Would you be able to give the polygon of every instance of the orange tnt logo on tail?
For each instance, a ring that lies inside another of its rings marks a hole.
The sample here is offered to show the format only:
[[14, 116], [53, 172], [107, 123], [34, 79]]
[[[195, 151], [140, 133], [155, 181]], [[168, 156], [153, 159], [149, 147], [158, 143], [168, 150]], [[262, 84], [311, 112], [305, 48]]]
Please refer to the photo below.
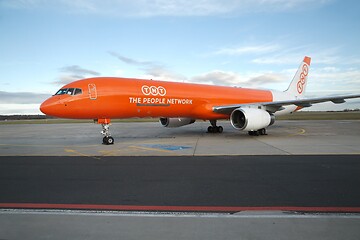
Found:
[[309, 70], [307, 65], [305, 63], [302, 67], [302, 72], [300, 74], [300, 78], [298, 82], [297, 83], [297, 90], [300, 95], [304, 90], [304, 88], [306, 81], [306, 77], [308, 74], [308, 70]]

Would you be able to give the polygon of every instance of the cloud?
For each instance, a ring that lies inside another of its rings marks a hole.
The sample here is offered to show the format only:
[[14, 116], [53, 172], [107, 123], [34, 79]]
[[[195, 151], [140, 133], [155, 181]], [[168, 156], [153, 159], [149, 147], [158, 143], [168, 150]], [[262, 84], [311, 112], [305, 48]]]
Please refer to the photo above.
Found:
[[[313, 88], [318, 90], [318, 92], [326, 92], [343, 94], [346, 93], [356, 93], [360, 92], [360, 70], [356, 69], [348, 68], [349, 69], [344, 68], [332, 67], [324, 67], [315, 69], [311, 72], [309, 84]], [[314, 81], [310, 80], [314, 79]]]
[[[253, 59], [252, 62], [258, 64], [276, 64], [280, 65], [285, 64], [299, 64], [302, 60], [304, 56], [304, 54], [297, 53], [296, 55], [295, 53], [291, 55], [287, 55], [277, 54], [273, 56], [267, 56]], [[332, 56], [330, 55], [326, 56], [322, 56], [315, 53], [310, 56], [312, 59], [316, 59], [316, 63], [319, 64], [330, 64], [339, 63], [341, 59], [337, 56]], [[303, 52], [306, 53], [306, 51]]]
[[49, 97], [49, 94], [36, 93], [26, 92], [10, 92], [0, 91], [0, 104], [39, 104], [45, 100]]
[[[274, 83], [278, 83], [289, 79], [283, 74], [279, 74], [259, 72], [238, 73], [229, 71], [217, 70], [210, 71], [205, 73], [199, 74], [189, 78], [179, 73], [175, 72], [171, 70], [167, 67], [161, 64], [151, 61], [140, 61], [136, 59], [127, 57], [112, 51], [108, 53], [115, 57], [123, 63], [137, 67], [145, 73], [137, 77], [144, 79], [164, 80], [167, 81], [186, 82], [201, 83], [214, 85], [229, 86], [237, 86], [260, 87]], [[296, 69], [292, 72], [295, 73]]]
[[238, 47], [230, 48], [222, 48], [215, 52], [214, 54], [219, 55], [235, 55], [254, 54], [261, 54], [266, 53], [273, 52], [279, 49], [280, 47], [277, 45], [251, 45], [249, 46]]
[[144, 77], [148, 79], [153, 79], [171, 81], [186, 81], [187, 79], [188, 78], [181, 74], [179, 74], [170, 70], [163, 66], [152, 66], [143, 70], [146, 72]]
[[73, 81], [81, 79], [88, 77], [94, 76], [98, 76], [101, 74], [100, 73], [96, 71], [83, 68], [77, 65], [69, 65], [71, 66], [66, 66], [59, 69], [60, 73], [61, 71], [62, 73], [54, 83], [56, 84], [60, 84], [62, 85], [67, 84]]
[[238, 85], [242, 83], [247, 82], [246, 81], [240, 74], [232, 72], [219, 70], [214, 70], [191, 78], [191, 82], [202, 83], [216, 85], [231, 86]]
[[23, 115], [32, 114], [43, 114], [39, 109], [39, 104], [1, 104], [0, 102], [0, 115], [18, 115], [25, 114]]
[[225, 1], [219, 0], [200, 0], [196, 1], [180, 0], [150, 0], [146, 1], [142, 0], [60, 0], [56, 1], [36, 0], [12, 0], [10, 1], [1, 1], [0, 6], [9, 8], [22, 9], [32, 9], [51, 10], [77, 14], [92, 14], [108, 16], [127, 17], [143, 17], [166, 16], [216, 16], [220, 15], [224, 16], [244, 14], [260, 12], [268, 12], [295, 11], [324, 5], [332, 0], [319, 0], [314, 2], [313, 0], [229, 0]]
[[159, 63], [151, 61], [141, 61], [131, 58], [122, 55], [113, 51], [109, 51], [109, 54], [115, 57], [122, 62], [126, 64], [135, 66], [137, 67], [144, 72], [144, 75], [138, 77], [141, 77], [139, 78], [152, 79], [160, 80], [173, 81], [185, 81], [187, 78], [183, 75], [172, 71], [165, 66]]
[[108, 53], [113, 56], [120, 60], [121, 61], [127, 64], [139, 66], [151, 66], [158, 65], [154, 62], [146, 61], [141, 61], [133, 59], [132, 58], [126, 57], [120, 54], [113, 51], [109, 51]]
[[310, 55], [310, 57], [316, 61], [316, 64], [333, 64], [337, 63], [346, 64], [350, 62], [346, 60], [341, 60], [340, 54], [341, 52], [339, 47], [330, 47], [322, 49], [316, 46], [308, 45], [298, 45], [300, 46], [292, 47], [280, 46], [278, 50], [270, 53], [269, 55], [265, 53], [261, 56], [255, 58], [251, 60], [253, 63], [260, 64], [275, 64], [279, 65], [290, 64], [299, 64], [305, 55]]
[[[298, 45], [294, 44], [290, 46], [284, 43], [267, 43], [254, 45], [254, 44], [235, 47], [223, 47], [212, 53], [216, 55], [239, 56], [247, 55], [252, 63], [264, 65], [284, 65], [291, 64], [298, 65], [305, 55], [310, 55], [311, 58], [316, 59], [316, 64], [332, 64], [336, 63], [347, 64], [359, 63], [355, 58], [347, 59], [341, 59], [340, 56], [342, 51], [340, 47], [329, 47], [325, 46], [321, 47], [311, 44]], [[280, 42], [284, 42], [284, 38], [288, 42], [294, 41], [286, 37], [282, 37]]]
[[263, 85], [274, 83], [276, 83], [283, 82], [286, 78], [284, 75], [271, 73], [267, 73], [256, 77], [251, 78], [246, 82], [248, 83], [252, 83], [250, 84], [258, 86], [260, 87]]
[[216, 70], [196, 76], [190, 79], [191, 82], [203, 83], [215, 85], [228, 86], [232, 86], [257, 87], [261, 87], [268, 84], [282, 82], [285, 78], [285, 76], [279, 74], [267, 73], [246, 73], [242, 74], [233, 72]]
[[97, 76], [101, 74], [95, 71], [82, 68], [77, 65], [70, 65], [72, 66], [68, 66], [61, 68], [60, 69], [61, 72], [68, 72], [81, 75], [92, 75]]

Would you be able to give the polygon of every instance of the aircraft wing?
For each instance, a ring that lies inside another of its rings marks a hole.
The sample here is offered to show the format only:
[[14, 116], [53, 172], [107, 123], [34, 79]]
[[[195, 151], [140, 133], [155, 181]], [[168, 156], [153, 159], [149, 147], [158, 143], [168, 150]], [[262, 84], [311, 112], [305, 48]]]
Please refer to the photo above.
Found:
[[239, 104], [219, 106], [214, 106], [213, 109], [214, 112], [224, 114], [231, 114], [231, 112], [237, 108], [248, 106], [265, 106], [267, 111], [274, 113], [277, 111], [282, 110], [284, 105], [285, 106], [290, 105], [295, 105], [299, 107], [309, 107], [313, 104], [325, 102], [329, 102], [330, 101], [336, 104], [344, 103], [346, 98], [347, 99], [356, 98], [360, 98], [360, 94], [356, 94], [352, 95], [348, 95], [330, 96], [311, 98], [295, 99], [291, 100], [287, 100], [268, 102], [261, 102], [253, 103]]

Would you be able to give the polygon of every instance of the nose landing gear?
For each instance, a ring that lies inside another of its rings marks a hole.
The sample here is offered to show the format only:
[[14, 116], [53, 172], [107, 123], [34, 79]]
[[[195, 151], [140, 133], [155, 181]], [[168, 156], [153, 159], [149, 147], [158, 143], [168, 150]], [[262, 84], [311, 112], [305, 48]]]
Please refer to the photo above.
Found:
[[114, 138], [112, 137], [111, 136], [109, 129], [109, 125], [111, 124], [100, 124], [102, 125], [102, 129], [101, 134], [104, 135], [103, 140], [103, 144], [108, 145], [114, 144]]
[[110, 119], [97, 119], [96, 121], [97, 123], [102, 125], [102, 129], [101, 133], [104, 137], [103, 138], [103, 144], [108, 145], [114, 144], [114, 140], [113, 136], [112, 138], [109, 130], [110, 124]]

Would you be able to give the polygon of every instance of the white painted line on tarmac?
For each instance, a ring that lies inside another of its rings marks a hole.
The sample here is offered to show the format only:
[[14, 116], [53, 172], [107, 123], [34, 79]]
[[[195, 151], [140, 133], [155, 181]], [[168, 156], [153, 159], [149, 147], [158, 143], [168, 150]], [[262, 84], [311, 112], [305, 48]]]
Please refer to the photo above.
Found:
[[248, 219], [321, 219], [360, 219], [360, 213], [303, 213], [293, 212], [271, 211], [246, 211], [234, 214], [228, 213], [217, 213], [171, 212], [148, 212], [126, 211], [97, 211], [75, 210], [46, 210], [12, 209], [0, 209], [0, 214], [16, 214], [20, 215], [24, 214], [45, 215], [60, 215], [83, 216], [98, 216], [121, 217], [147, 217], [172, 218], [176, 217], [185, 218], [225, 218]]

